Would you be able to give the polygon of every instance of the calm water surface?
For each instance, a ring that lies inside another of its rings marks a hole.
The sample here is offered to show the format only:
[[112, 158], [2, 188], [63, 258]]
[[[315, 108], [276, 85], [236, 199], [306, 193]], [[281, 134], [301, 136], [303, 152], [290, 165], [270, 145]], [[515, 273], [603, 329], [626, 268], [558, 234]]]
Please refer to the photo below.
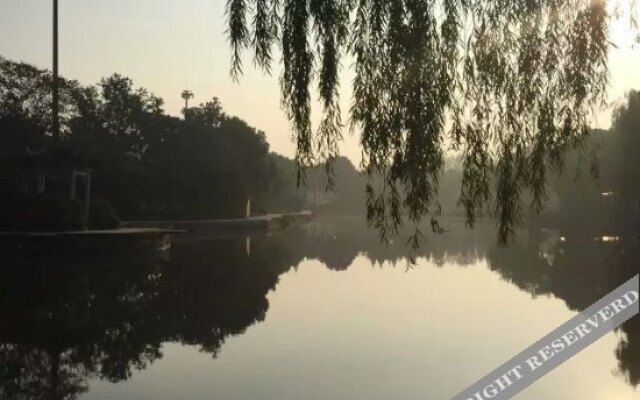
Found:
[[[100, 258], [14, 259], [3, 262], [0, 298], [0, 397], [8, 399], [337, 399], [448, 399], [638, 272], [640, 247], [636, 241], [561, 238], [558, 233], [546, 231], [527, 232], [509, 249], [495, 247], [494, 227], [487, 225], [470, 232], [451, 220], [449, 233], [429, 239], [420, 251], [417, 265], [409, 267], [403, 257], [407, 250], [401, 242], [385, 246], [357, 220], [319, 220], [304, 227], [295, 227], [274, 236], [230, 239], [184, 238], [174, 244], [171, 254]], [[640, 322], [637, 316], [515, 397], [523, 400], [546, 399], [623, 400], [640, 398]]]

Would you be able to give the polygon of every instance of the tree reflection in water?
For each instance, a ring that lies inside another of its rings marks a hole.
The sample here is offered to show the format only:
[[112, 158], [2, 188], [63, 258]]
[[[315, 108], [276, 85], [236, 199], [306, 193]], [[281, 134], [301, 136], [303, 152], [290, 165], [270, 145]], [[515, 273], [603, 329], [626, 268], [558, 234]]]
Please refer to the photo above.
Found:
[[[581, 311], [632, 277], [640, 271], [640, 237], [628, 237], [613, 241], [602, 241], [592, 237], [586, 238], [564, 238], [557, 234], [538, 237], [533, 240], [521, 240], [508, 248], [491, 248], [487, 254], [490, 268], [500, 273], [501, 276], [521, 289], [535, 296], [546, 296], [551, 295], [563, 300], [571, 310]], [[622, 325], [620, 329], [624, 334], [616, 351], [619, 373], [624, 376], [626, 381], [634, 387], [640, 383], [640, 317], [636, 316]]]
[[[385, 246], [380, 244], [376, 232], [367, 230], [352, 221], [338, 224], [317, 221], [307, 226], [294, 228], [276, 236], [253, 238], [249, 247], [244, 239], [206, 240], [181, 239], [175, 243], [168, 258], [150, 254], [104, 257], [72, 257], [53, 259], [4, 258], [0, 275], [0, 312], [4, 319], [0, 327], [0, 399], [75, 399], [88, 390], [87, 380], [98, 378], [114, 382], [122, 381], [162, 357], [161, 343], [174, 342], [197, 346], [215, 358], [229, 336], [242, 334], [250, 326], [265, 319], [269, 306], [267, 293], [275, 289], [280, 275], [298, 266], [304, 258], [317, 259], [333, 270], [346, 270], [358, 255], [368, 258], [374, 267], [405, 266], [406, 247], [402, 241]], [[494, 246], [493, 226], [470, 233], [456, 227], [446, 235], [432, 237], [418, 254], [439, 266], [449, 263], [465, 266], [486, 258], [490, 268], [521, 289], [535, 296], [552, 295], [564, 300], [570, 309], [582, 310], [638, 271], [639, 247], [635, 241], [600, 242], [562, 241], [552, 235], [523, 238], [507, 249]], [[622, 326], [623, 336], [616, 351], [620, 372], [631, 386], [640, 383], [640, 324], [637, 316]]]

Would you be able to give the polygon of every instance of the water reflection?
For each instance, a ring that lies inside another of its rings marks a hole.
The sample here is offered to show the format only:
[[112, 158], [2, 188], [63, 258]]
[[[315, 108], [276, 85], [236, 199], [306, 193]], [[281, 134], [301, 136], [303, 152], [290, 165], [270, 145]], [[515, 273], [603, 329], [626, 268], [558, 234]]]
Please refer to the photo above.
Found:
[[[181, 240], [175, 243], [168, 258], [151, 255], [100, 258], [16, 259], [4, 260], [0, 280], [0, 312], [4, 319], [0, 327], [0, 399], [76, 399], [89, 389], [88, 381], [97, 378], [112, 382], [124, 381], [162, 357], [162, 344], [168, 342], [197, 346], [213, 358], [217, 357], [227, 338], [244, 333], [247, 328], [267, 318], [269, 308], [268, 293], [276, 288], [280, 276], [299, 265], [305, 259], [317, 259], [334, 271], [347, 270], [357, 256], [365, 256], [374, 268], [407, 267], [404, 258], [406, 247], [402, 241], [382, 246], [375, 233], [352, 221], [338, 223], [318, 221], [272, 237], [225, 240]], [[550, 295], [562, 299], [572, 311], [583, 309], [638, 271], [639, 245], [633, 240], [604, 241], [561, 239], [557, 232], [525, 235], [510, 248], [496, 248], [492, 225], [471, 233], [455, 226], [448, 234], [431, 238], [418, 254], [439, 266], [449, 263], [465, 266], [483, 260], [505, 280], [536, 297]], [[634, 318], [621, 327], [624, 334], [616, 350], [620, 375], [633, 387], [640, 383], [640, 319]]]
[[115, 382], [129, 378], [135, 370], [143, 369], [162, 356], [160, 344], [169, 341], [198, 345], [204, 351], [216, 356], [226, 337], [244, 332], [247, 327], [265, 318], [268, 305], [265, 294], [277, 284], [278, 276], [294, 265], [280, 246], [269, 246], [268, 241], [252, 247], [251, 258], [247, 255], [244, 241], [183, 242], [173, 248], [172, 263], [157, 257], [122, 257], [107, 259], [30, 260], [30, 265], [16, 265], [3, 271], [0, 304], [3, 322], [0, 332], [0, 356], [3, 367], [0, 390], [1, 398], [37, 398], [72, 399], [86, 390], [85, 380], [95, 377]]
[[[640, 248], [638, 237], [630, 237], [625, 240], [607, 241], [595, 241], [591, 238], [579, 238], [560, 240], [553, 233], [530, 240], [520, 240], [509, 248], [490, 248], [487, 254], [490, 268], [498, 272], [507, 280], [535, 297], [552, 295], [563, 300], [571, 310], [581, 311], [639, 272]], [[636, 386], [640, 383], [640, 318], [636, 316], [622, 325], [621, 329], [627, 336], [621, 340], [616, 352], [619, 363], [619, 371], [631, 385]]]

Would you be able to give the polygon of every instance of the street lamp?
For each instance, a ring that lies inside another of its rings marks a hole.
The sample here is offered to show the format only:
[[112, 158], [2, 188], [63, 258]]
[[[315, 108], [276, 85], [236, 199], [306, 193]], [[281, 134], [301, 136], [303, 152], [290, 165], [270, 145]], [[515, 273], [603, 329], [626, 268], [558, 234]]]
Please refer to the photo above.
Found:
[[185, 100], [185, 113], [188, 109], [188, 103], [189, 99], [193, 98], [194, 96], [193, 92], [189, 90], [185, 90], [181, 93], [181, 97]]

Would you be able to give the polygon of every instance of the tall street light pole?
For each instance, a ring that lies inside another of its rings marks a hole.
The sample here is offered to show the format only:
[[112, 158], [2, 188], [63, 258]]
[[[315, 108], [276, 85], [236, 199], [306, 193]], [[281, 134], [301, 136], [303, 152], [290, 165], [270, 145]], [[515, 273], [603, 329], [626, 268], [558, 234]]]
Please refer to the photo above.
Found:
[[190, 99], [194, 97], [194, 93], [189, 90], [185, 90], [181, 93], [181, 97], [185, 100], [185, 106], [184, 111], [185, 113], [188, 111], [189, 105], [188, 103]]
[[55, 141], [58, 142], [60, 134], [59, 113], [59, 107], [58, 62], [58, 0], [53, 0], [53, 63], [52, 70], [53, 74], [52, 79], [52, 107], [53, 129], [53, 136]]

